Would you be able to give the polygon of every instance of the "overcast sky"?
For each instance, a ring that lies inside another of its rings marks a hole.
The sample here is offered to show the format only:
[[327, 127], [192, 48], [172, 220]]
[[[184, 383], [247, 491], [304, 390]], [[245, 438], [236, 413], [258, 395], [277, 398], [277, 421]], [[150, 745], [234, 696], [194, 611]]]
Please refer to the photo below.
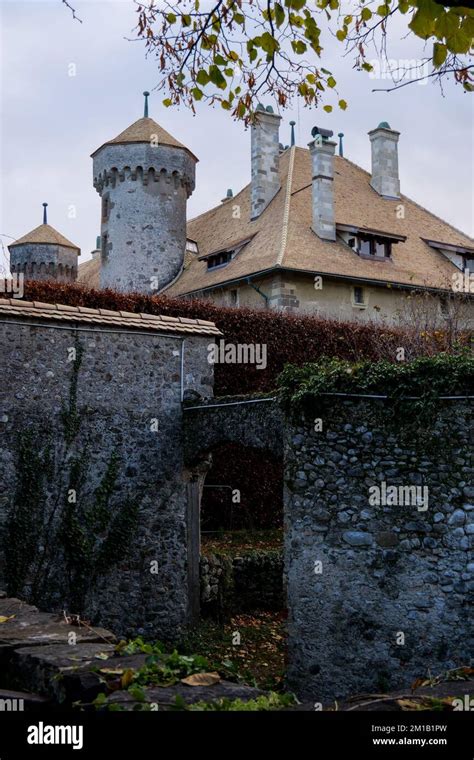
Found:
[[[49, 223], [82, 248], [83, 258], [88, 258], [100, 226], [100, 199], [92, 185], [92, 151], [143, 115], [143, 89], [153, 90], [159, 78], [154, 59], [146, 59], [142, 43], [128, 41], [137, 20], [133, 0], [70, 0], [84, 23], [77, 23], [60, 0], [0, 0], [1, 17], [1, 166], [0, 231], [4, 245], [28, 232], [42, 222], [42, 201], [49, 202]], [[402, 192], [467, 233], [473, 234], [473, 97], [447, 81], [444, 98], [436, 84], [414, 84], [392, 93], [371, 93], [372, 87], [389, 85], [354, 70], [340, 43], [326, 34], [324, 60], [338, 81], [339, 95], [350, 103], [345, 113], [336, 108], [332, 114], [298, 105], [283, 114], [280, 138], [286, 145], [290, 138], [289, 120], [297, 120], [297, 145], [306, 146], [315, 123], [345, 134], [345, 156], [368, 170], [370, 164], [370, 148], [367, 132], [383, 120], [401, 132], [399, 154]], [[217, 204], [230, 186], [236, 193], [250, 178], [250, 134], [221, 109], [201, 105], [196, 116], [185, 109], [165, 109], [161, 104], [164, 94], [151, 92], [150, 115], [198, 155], [197, 185], [188, 205], [188, 218]], [[392, 34], [390, 57], [408, 59], [422, 56], [422, 42], [402, 38], [407, 31], [400, 26]], [[75, 218], [69, 218], [73, 206], [77, 212]], [[77, 75], [69, 76], [73, 63]]]

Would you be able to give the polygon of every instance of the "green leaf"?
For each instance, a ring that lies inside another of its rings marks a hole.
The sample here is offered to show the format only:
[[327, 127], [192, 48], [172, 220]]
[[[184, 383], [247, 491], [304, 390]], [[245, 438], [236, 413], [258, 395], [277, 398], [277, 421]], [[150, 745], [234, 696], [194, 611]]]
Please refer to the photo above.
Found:
[[426, 13], [419, 9], [415, 14], [408, 26], [414, 33], [414, 34], [423, 39], [427, 39], [432, 33], [434, 26], [434, 20]]
[[227, 86], [227, 82], [220, 70], [216, 65], [211, 66], [209, 71], [210, 81], [214, 84], [220, 89], [225, 89]]
[[191, 25], [191, 16], [187, 14], [183, 14], [181, 17], [182, 26], [185, 27], [187, 27]]
[[336, 86], [336, 79], [335, 81], [334, 77], [330, 76], [329, 78], [328, 76], [327, 83], [328, 87], [333, 88]]
[[300, 55], [304, 53], [307, 49], [307, 45], [301, 40], [292, 40], [291, 43], [293, 49], [296, 54]]
[[339, 41], [344, 41], [347, 35], [347, 30], [341, 29], [340, 29], [336, 32], [336, 36]]
[[410, 8], [410, 3], [406, 0], [399, 0], [399, 4], [398, 9], [402, 14], [406, 14], [407, 12]]
[[285, 12], [283, 8], [280, 4], [281, 3], [275, 3], [274, 7], [276, 24], [278, 28], [281, 26], [285, 19]]
[[347, 103], [345, 100], [341, 99], [338, 104], [341, 109], [345, 111], [347, 108]]
[[334, 108], [330, 105], [325, 105], [323, 108], [324, 111], [328, 113], [331, 113], [333, 109]]
[[170, 24], [174, 24], [176, 22], [177, 18], [175, 14], [171, 13], [170, 13], [166, 15], [166, 19]]
[[435, 68], [439, 68], [445, 61], [447, 56], [447, 49], [446, 45], [438, 43], [434, 43], [433, 50], [433, 64]]
[[473, 92], [474, 90], [474, 85], [468, 82], [464, 82], [463, 85], [464, 89], [469, 92]]
[[364, 7], [361, 12], [361, 19], [365, 21], [370, 20], [372, 17], [372, 12], [369, 8], [365, 7]]
[[280, 47], [278, 42], [269, 32], [265, 32], [260, 38], [260, 45], [263, 50], [269, 55], [273, 55]]
[[196, 78], [196, 82], [201, 85], [204, 86], [208, 84], [210, 80], [210, 78], [207, 72], [203, 69], [202, 69], [198, 71]]
[[373, 65], [367, 62], [364, 62], [362, 65], [362, 69], [369, 72], [373, 70]]
[[191, 90], [192, 97], [193, 95], [194, 100], [199, 101], [202, 99], [203, 95], [203, 94], [202, 90], [196, 87]]
[[445, 12], [437, 18], [435, 23], [434, 32], [438, 38], [446, 38], [456, 33], [459, 28], [459, 17], [449, 12]]
[[472, 42], [471, 37], [467, 35], [460, 29], [457, 33], [447, 38], [446, 43], [449, 50], [453, 53], [461, 54], [469, 52]]
[[168, 98], [166, 100], [165, 98], [162, 102], [163, 105], [168, 108], [169, 107], [172, 105], [172, 100]]

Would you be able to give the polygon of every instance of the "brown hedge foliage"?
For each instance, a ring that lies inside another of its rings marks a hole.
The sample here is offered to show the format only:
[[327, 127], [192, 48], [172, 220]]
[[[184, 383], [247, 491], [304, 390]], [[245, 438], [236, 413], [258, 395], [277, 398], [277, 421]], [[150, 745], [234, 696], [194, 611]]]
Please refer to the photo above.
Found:
[[353, 361], [363, 359], [373, 360], [384, 359], [396, 361], [396, 348], [404, 346], [407, 359], [448, 349], [442, 334], [420, 335], [371, 323], [342, 322], [304, 315], [293, 315], [272, 310], [254, 310], [243, 308], [223, 308], [207, 300], [189, 300], [139, 294], [124, 294], [110, 289], [98, 290], [82, 286], [45, 281], [25, 283], [24, 300], [60, 303], [70, 305], [206, 319], [214, 322], [223, 332], [226, 343], [255, 344], [267, 344], [267, 366], [264, 370], [248, 364], [216, 364], [215, 369], [215, 393], [221, 395], [269, 391], [275, 387], [276, 379], [286, 363], [300, 365], [324, 356], [332, 356]]

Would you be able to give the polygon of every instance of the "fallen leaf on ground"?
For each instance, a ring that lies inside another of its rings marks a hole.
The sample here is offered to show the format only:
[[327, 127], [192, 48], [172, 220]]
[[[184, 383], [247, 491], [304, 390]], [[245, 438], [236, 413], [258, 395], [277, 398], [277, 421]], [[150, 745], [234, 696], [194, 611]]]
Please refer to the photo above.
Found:
[[10, 615], [12, 616], [0, 616], [0, 624], [5, 623], [15, 617], [15, 615]]
[[215, 672], [210, 673], [198, 673], [194, 674], [180, 680], [182, 683], [191, 686], [209, 686], [213, 685], [217, 683], [221, 680], [219, 674]]
[[105, 660], [109, 659], [109, 655], [105, 653], [102, 652], [95, 655], [96, 660], [97, 659]]
[[100, 673], [108, 675], [121, 675], [124, 673], [123, 669], [113, 669], [101, 668], [99, 671]]
[[123, 688], [127, 688], [133, 680], [134, 675], [134, 671], [131, 669], [127, 669], [123, 674], [121, 680], [121, 687]]

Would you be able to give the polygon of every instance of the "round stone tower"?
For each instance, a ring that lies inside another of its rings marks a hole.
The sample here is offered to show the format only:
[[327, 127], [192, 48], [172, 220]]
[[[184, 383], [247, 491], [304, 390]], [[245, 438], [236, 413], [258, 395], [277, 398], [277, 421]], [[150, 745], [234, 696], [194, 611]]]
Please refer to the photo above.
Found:
[[94, 185], [102, 200], [100, 285], [122, 291], [157, 292], [171, 282], [180, 272], [183, 265], [186, 245], [186, 203], [195, 186], [195, 166], [198, 159], [186, 148], [148, 116], [148, 95], [146, 91], [144, 116], [115, 138], [107, 142], [92, 154]]
[[43, 223], [27, 234], [8, 246], [10, 254], [10, 269], [12, 274], [23, 274], [26, 280], [41, 280], [52, 279], [62, 282], [74, 282], [77, 278], [79, 247], [67, 239], [47, 223], [47, 204], [43, 202]]

